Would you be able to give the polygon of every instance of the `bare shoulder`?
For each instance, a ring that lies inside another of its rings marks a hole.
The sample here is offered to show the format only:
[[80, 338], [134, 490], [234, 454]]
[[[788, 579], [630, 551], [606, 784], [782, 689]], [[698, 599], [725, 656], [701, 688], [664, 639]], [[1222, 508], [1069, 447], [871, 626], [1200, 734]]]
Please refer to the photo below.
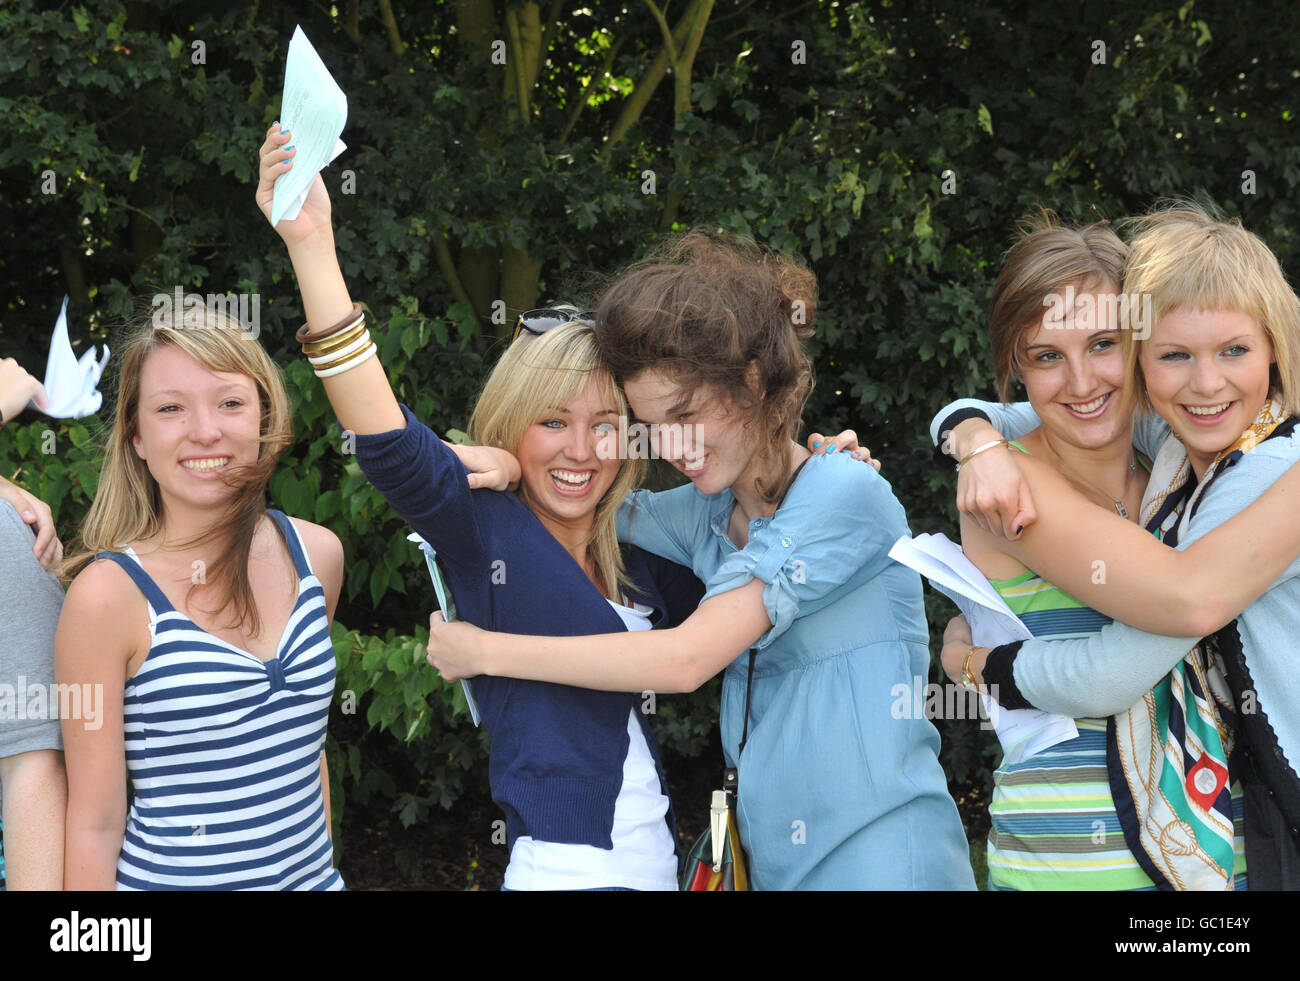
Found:
[[331, 618], [341, 589], [344, 568], [344, 552], [342, 544], [337, 535], [324, 526], [298, 518], [290, 518], [301, 538], [311, 567], [325, 592], [329, 614]]
[[72, 580], [67, 593], [67, 601], [91, 609], [99, 608], [103, 612], [119, 609], [122, 604], [136, 602], [143, 607], [145, 602], [140, 590], [125, 570], [113, 560], [95, 560], [86, 565]]
[[68, 589], [60, 617], [59, 632], [66, 635], [71, 631], [83, 636], [94, 636], [97, 650], [111, 650], [121, 654], [124, 663], [138, 653], [143, 642], [146, 649], [149, 618], [145, 597], [126, 571], [113, 561], [97, 560], [90, 563], [75, 576]]
[[320, 567], [341, 569], [343, 560], [343, 546], [337, 535], [326, 527], [303, 519], [290, 517], [301, 538], [313, 569]]

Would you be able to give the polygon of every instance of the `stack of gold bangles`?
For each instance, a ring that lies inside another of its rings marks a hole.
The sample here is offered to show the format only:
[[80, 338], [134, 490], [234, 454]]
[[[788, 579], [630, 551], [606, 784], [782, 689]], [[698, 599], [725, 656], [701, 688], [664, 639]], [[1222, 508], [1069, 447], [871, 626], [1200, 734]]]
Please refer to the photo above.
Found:
[[320, 333], [312, 335], [309, 331], [309, 326], [305, 325], [297, 331], [296, 338], [319, 378], [327, 378], [347, 371], [362, 363], [378, 352], [365, 325], [364, 314], [359, 304], [354, 303], [350, 314], [335, 325]]

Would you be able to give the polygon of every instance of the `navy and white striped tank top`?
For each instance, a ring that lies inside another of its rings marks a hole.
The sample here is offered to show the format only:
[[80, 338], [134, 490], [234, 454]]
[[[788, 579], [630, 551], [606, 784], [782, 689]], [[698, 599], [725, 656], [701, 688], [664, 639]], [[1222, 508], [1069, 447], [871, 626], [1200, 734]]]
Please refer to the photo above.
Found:
[[187, 889], [339, 890], [344, 882], [333, 867], [323, 803], [320, 763], [336, 672], [323, 589], [311, 570], [296, 530], [284, 513], [269, 510], [289, 548], [299, 579], [297, 600], [272, 660], [266, 662], [205, 631], [173, 607], [133, 553], [101, 552], [97, 557], [115, 561], [135, 582], [149, 602], [151, 647], [144, 663], [126, 685], [124, 693], [125, 756], [134, 794], [117, 869], [118, 890]]

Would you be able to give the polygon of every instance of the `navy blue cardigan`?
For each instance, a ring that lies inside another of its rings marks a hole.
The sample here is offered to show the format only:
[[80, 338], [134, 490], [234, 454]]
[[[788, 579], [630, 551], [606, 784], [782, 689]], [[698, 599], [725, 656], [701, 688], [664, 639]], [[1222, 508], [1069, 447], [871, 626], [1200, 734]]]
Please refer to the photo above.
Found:
[[[394, 508], [437, 552], [461, 619], [489, 630], [533, 635], [570, 636], [619, 632], [625, 624], [561, 544], [513, 494], [468, 488], [467, 470], [438, 437], [403, 405], [407, 428], [355, 438], [356, 455], [364, 474]], [[604, 692], [509, 678], [481, 677], [473, 681], [474, 694], [491, 737], [490, 778], [493, 798], [505, 812], [509, 845], [521, 834], [543, 841], [612, 848], [611, 829], [629, 743], [628, 711], [636, 713], [655, 763], [663, 793], [667, 794], [658, 745], [644, 711], [642, 693]], [[652, 626], [674, 626], [696, 609], [704, 588], [689, 569], [624, 544], [623, 555], [629, 576], [642, 592], [634, 598], [653, 609]], [[667, 819], [676, 843], [675, 820], [671, 807]]]

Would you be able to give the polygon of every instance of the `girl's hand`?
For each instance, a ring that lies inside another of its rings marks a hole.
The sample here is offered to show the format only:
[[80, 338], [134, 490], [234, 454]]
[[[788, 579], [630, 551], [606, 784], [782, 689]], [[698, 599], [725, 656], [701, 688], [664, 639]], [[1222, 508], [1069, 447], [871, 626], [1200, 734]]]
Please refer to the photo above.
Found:
[[[992, 534], [1011, 540], [1017, 539], [1024, 527], [1033, 523], [1037, 517], [1028, 482], [1020, 465], [1019, 451], [1005, 444], [984, 450], [960, 465], [957, 493], [957, 510], [975, 525]], [[966, 420], [954, 430], [945, 449], [957, 462], [980, 447], [1003, 438], [1000, 433], [984, 420]]]
[[[282, 219], [274, 229], [289, 246], [304, 244], [316, 240], [325, 240], [332, 247], [331, 206], [321, 174], [317, 174], [297, 218], [292, 220]], [[291, 171], [296, 150], [292, 148], [292, 133], [280, 131], [280, 124], [276, 121], [267, 131], [266, 138], [259, 151], [259, 181], [255, 196], [258, 206], [269, 222], [272, 211], [275, 183], [279, 176]]]
[[809, 434], [807, 447], [814, 455], [841, 452], [847, 453], [853, 458], [870, 464], [879, 472], [880, 462], [872, 458], [869, 450], [859, 446], [856, 433], [852, 430], [846, 430], [835, 436], [829, 438], [819, 433]]
[[444, 441], [465, 467], [469, 470], [468, 482], [470, 489], [486, 489], [498, 491], [513, 491], [521, 479], [522, 471], [517, 458], [506, 450], [490, 446], [477, 446], [457, 444]]
[[944, 645], [941, 654], [941, 663], [946, 674], [953, 682], [960, 682], [963, 663], [973, 643], [970, 627], [964, 615], [960, 615], [949, 621], [943, 637]]
[[990, 533], [1011, 540], [1017, 539], [1024, 528], [1037, 519], [1029, 484], [1020, 464], [1018, 450], [1001, 445], [979, 454], [963, 464], [959, 473], [957, 492], [957, 509], [968, 519]]
[[5, 479], [0, 477], [0, 500], [8, 501], [23, 520], [32, 527], [36, 535], [33, 551], [43, 568], [49, 570], [61, 561], [64, 553], [63, 546], [57, 537], [51, 510], [43, 501]]
[[446, 622], [441, 611], [436, 611], [430, 615], [430, 634], [427, 650], [427, 661], [440, 672], [445, 681], [451, 682], [476, 676], [483, 673], [479, 659], [485, 645], [487, 632], [463, 621]]
[[49, 402], [47, 393], [42, 383], [28, 372], [13, 358], [0, 359], [0, 422], [6, 422], [17, 416], [31, 400], [41, 409], [48, 408]]

